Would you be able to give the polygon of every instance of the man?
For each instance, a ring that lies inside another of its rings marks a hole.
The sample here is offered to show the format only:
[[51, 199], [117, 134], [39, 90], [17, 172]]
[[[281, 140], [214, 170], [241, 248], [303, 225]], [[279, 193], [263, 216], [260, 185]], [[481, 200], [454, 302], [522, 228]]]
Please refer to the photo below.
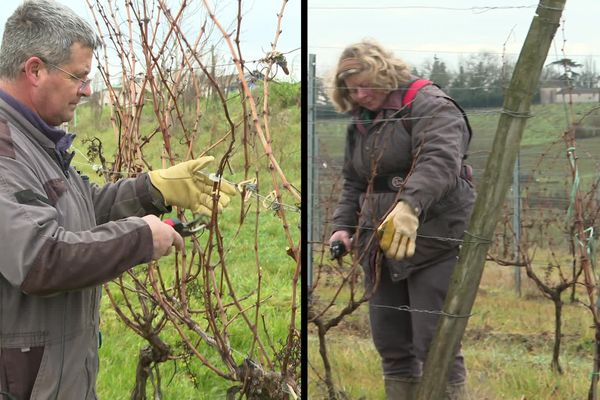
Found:
[[92, 52], [100, 44], [92, 28], [71, 10], [51, 0], [32, 0], [22, 3], [7, 21], [0, 51], [0, 221], [1, 258], [0, 263], [0, 399], [96, 399], [95, 386], [98, 367], [98, 337], [100, 286], [136, 265], [160, 258], [174, 246], [181, 251], [184, 247], [182, 237], [156, 216], [169, 211], [171, 206], [187, 208], [195, 212], [211, 213], [214, 204], [220, 209], [227, 205], [235, 189], [223, 181], [219, 186], [222, 192], [214, 192], [212, 181], [200, 171], [213, 157], [205, 157], [101, 187], [92, 184], [69, 166], [71, 155], [66, 151], [74, 137], [57, 128], [61, 123], [71, 120], [80, 98], [91, 94], [88, 76], [91, 66]]

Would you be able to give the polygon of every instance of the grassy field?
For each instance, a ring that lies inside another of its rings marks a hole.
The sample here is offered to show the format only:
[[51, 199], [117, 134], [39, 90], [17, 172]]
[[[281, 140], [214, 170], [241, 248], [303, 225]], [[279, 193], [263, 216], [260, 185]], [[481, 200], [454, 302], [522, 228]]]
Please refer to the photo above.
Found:
[[[577, 293], [578, 302], [570, 302], [570, 291], [563, 293], [562, 343], [560, 360], [563, 374], [551, 370], [552, 349], [554, 344], [554, 306], [522, 272], [521, 296], [517, 295], [514, 282], [514, 268], [487, 262], [471, 317], [463, 341], [463, 351], [469, 372], [468, 383], [475, 400], [558, 400], [587, 399], [592, 370], [594, 333], [591, 312], [581, 303], [588, 303], [583, 291]], [[521, 147], [521, 178], [527, 223], [536, 223], [532, 210], [542, 209], [546, 216], [552, 212], [564, 224], [572, 183], [572, 178], [566, 146], [562, 138], [569, 121], [577, 121], [591, 110], [597, 109], [581, 125], [588, 126], [599, 114], [596, 104], [580, 104], [570, 109], [560, 105], [534, 105], [531, 110], [533, 117], [528, 120]], [[327, 342], [336, 388], [343, 394], [342, 399], [385, 399], [379, 358], [370, 338], [367, 310], [364, 304], [328, 333]], [[476, 181], [481, 178], [492, 144], [499, 116], [498, 110], [467, 110], [474, 132], [468, 161], [474, 166]], [[345, 129], [345, 120], [323, 120], [317, 122], [317, 133], [320, 137], [321, 163], [326, 163], [329, 169], [340, 171]], [[600, 152], [600, 137], [579, 137], [576, 144], [577, 164], [581, 191], [595, 193], [594, 185], [599, 171], [597, 156]], [[546, 245], [551, 242], [559, 249], [557, 254], [551, 254], [548, 247], [540, 243], [533, 266], [548, 284], [554, 280], [543, 267], [554, 260], [566, 263], [571, 258], [566, 242], [558, 239], [564, 233], [561, 227], [545, 226], [543, 240]], [[314, 325], [310, 324], [308, 337], [309, 369], [309, 399], [327, 399], [322, 379], [324, 372]], [[335, 293], [338, 283], [333, 276], [327, 285], [318, 286], [316, 308], [322, 307]], [[332, 315], [344, 305], [348, 294], [343, 293], [333, 308]], [[510, 192], [505, 215], [511, 216]], [[336, 172], [322, 171], [322, 176], [335, 177]], [[330, 182], [324, 182], [323, 193], [328, 193]], [[494, 243], [495, 252], [501, 247], [501, 243]]]
[[[562, 135], [569, 125], [567, 121], [578, 122], [582, 120], [583, 126], [594, 123], [596, 127], [600, 127], [598, 120], [600, 113], [599, 105], [592, 103], [576, 104], [566, 110], [564, 106], [559, 104], [545, 105], [533, 105], [531, 111], [532, 117], [528, 119], [521, 143], [521, 159], [525, 172], [537, 164], [541, 156], [545, 156], [551, 165], [551, 169], [546, 171], [546, 176], [554, 177], [562, 174], [567, 165], [565, 154], [566, 148], [562, 139]], [[474, 109], [466, 111], [473, 129], [473, 133], [468, 160], [473, 166], [476, 174], [476, 178], [482, 174], [492, 145], [500, 113], [499, 109]], [[348, 119], [343, 117], [335, 119], [323, 119], [316, 122], [316, 134], [319, 139], [319, 151], [321, 159], [327, 161], [332, 168], [340, 167], [343, 156], [345, 129]], [[592, 173], [597, 169], [598, 164], [594, 157], [600, 149], [600, 141], [598, 137], [577, 139], [582, 141], [577, 149], [583, 170]], [[560, 164], [555, 163], [556, 157], [560, 157], [564, 162]]]
[[[514, 291], [513, 269], [488, 263], [486, 267], [469, 323], [463, 341], [463, 350], [468, 370], [468, 384], [474, 400], [497, 400], [501, 399], [520, 400], [558, 400], [587, 399], [593, 355], [593, 335], [591, 315], [582, 305], [566, 303], [563, 311], [564, 317], [561, 362], [563, 374], [552, 371], [550, 367], [554, 333], [553, 304], [542, 297], [530, 281], [524, 280], [521, 298]], [[371, 341], [366, 307], [362, 306], [327, 335], [330, 360], [333, 367], [335, 383], [348, 399], [385, 399], [382, 376], [379, 357]], [[323, 373], [314, 326], [309, 326], [309, 399], [326, 399], [324, 387], [319, 378]]]
[[[275, 353], [285, 344], [291, 319], [292, 281], [296, 265], [285, 251], [289, 244], [283, 226], [283, 221], [270, 209], [263, 206], [263, 199], [273, 188], [273, 179], [263, 150], [258, 141], [251, 140], [250, 147], [253, 160], [249, 165], [249, 175], [258, 177], [258, 192], [261, 197], [254, 197], [247, 217], [242, 223], [240, 216], [246, 207], [239, 197], [234, 199], [219, 219], [225, 253], [225, 260], [237, 296], [242, 298], [242, 305], [252, 311], [258, 295], [256, 290], [259, 268], [262, 275], [260, 296], [262, 300], [258, 323], [259, 336], [267, 345], [270, 359], [276, 360]], [[105, 295], [101, 310], [101, 327], [103, 343], [100, 349], [100, 371], [97, 389], [100, 399], [128, 399], [134, 385], [139, 351], [148, 344], [122, 322]], [[270, 124], [274, 153], [289, 181], [300, 191], [300, 109], [292, 104], [299, 95], [299, 83], [286, 88], [287, 93], [274, 93]], [[238, 384], [222, 378], [202, 365], [198, 359], [192, 357], [160, 364], [160, 383], [164, 399], [223, 399], [228, 388]], [[68, 129], [78, 135], [73, 147], [77, 153], [72, 164], [100, 185], [104, 179], [95, 172], [100, 160], [88, 154], [91, 138], [101, 139], [106, 158], [112, 160], [116, 150], [116, 139], [110, 120], [109, 111], [105, 108], [100, 116], [95, 115], [90, 105], [81, 105], [77, 111], [77, 117]], [[219, 104], [208, 103], [199, 127], [200, 134], [194, 148], [196, 157], [228, 131]], [[240, 316], [233, 314], [228, 316], [231, 323], [228, 329], [233, 356], [239, 366], [246, 357], [256, 358], [256, 349], [250, 351], [252, 336]], [[232, 182], [238, 182], [245, 178], [243, 147], [240, 143], [243, 129], [239, 128], [229, 169], [224, 172], [224, 178]], [[286, 213], [286, 222], [295, 244], [300, 242], [300, 213], [294, 207], [298, 204], [292, 195], [283, 190], [282, 203], [291, 206]], [[153, 168], [161, 168], [162, 137], [158, 136], [144, 148], [144, 156]], [[149, 108], [145, 108], [139, 135], [144, 136], [156, 130], [156, 120]], [[177, 350], [182, 348], [182, 340], [170, 324], [163, 331], [163, 340]], [[172, 144], [177, 162], [185, 159], [185, 144], [180, 142], [180, 134], [174, 129]], [[160, 267], [167, 279], [171, 279], [175, 256], [173, 254], [160, 260]], [[209, 169], [215, 170], [227, 147], [225, 143], [214, 147], [208, 153], [215, 156], [215, 161]], [[223, 369], [223, 364], [218, 354], [205, 346], [198, 345], [212, 363]], [[239, 101], [234, 99], [229, 106], [233, 116], [240, 115]], [[300, 308], [294, 322], [296, 329], [300, 330]], [[296, 306], [300, 301], [300, 283], [296, 289]], [[147, 266], [138, 266], [136, 270], [143, 276]], [[202, 297], [197, 296], [195, 305], [201, 308]], [[110, 283], [111, 291], [116, 292], [116, 284]], [[206, 322], [199, 318], [198, 323], [204, 327]], [[200, 242], [205, 243], [206, 236], [200, 236]], [[231, 301], [226, 292], [224, 299]], [[148, 394], [153, 392], [148, 385]]]

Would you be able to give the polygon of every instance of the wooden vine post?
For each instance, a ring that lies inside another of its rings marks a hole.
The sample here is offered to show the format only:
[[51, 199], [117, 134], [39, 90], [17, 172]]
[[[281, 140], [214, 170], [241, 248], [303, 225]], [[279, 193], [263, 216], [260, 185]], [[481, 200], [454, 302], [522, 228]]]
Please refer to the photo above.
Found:
[[451, 279], [449, 290], [444, 307], [445, 315], [440, 316], [439, 324], [425, 363], [423, 378], [418, 387], [417, 400], [442, 399], [449, 373], [449, 369], [466, 327], [481, 278], [488, 248], [508, 189], [511, 183], [513, 169], [530, 107], [549, 48], [560, 21], [566, 0], [544, 0], [539, 2], [537, 9], [518, 59], [504, 102], [492, 148], [478, 192], [474, 210], [459, 257], [459, 261]]

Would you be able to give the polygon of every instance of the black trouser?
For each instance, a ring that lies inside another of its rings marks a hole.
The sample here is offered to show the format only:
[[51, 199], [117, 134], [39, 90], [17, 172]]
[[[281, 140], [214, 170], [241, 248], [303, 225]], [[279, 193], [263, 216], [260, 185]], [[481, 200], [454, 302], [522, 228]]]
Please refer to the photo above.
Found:
[[[401, 311], [396, 309], [376, 307], [377, 305], [394, 306], [407, 306], [413, 309], [438, 311], [442, 310], [452, 272], [457, 260], [453, 257], [428, 267], [414, 271], [405, 279], [393, 283], [386, 267], [382, 268], [380, 283], [369, 304], [370, 319], [373, 341], [381, 357], [384, 376], [403, 377], [420, 377], [422, 373], [422, 366], [437, 326], [439, 315], [430, 313]], [[459, 349], [451, 368], [448, 383], [464, 383], [466, 376], [463, 357]]]

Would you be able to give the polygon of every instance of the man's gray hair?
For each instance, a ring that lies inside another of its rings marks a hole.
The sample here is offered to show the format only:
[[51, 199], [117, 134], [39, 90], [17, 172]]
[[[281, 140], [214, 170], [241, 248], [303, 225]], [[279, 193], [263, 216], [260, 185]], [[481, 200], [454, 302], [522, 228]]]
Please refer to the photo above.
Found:
[[0, 78], [16, 79], [22, 70], [24, 62], [32, 56], [37, 56], [51, 64], [60, 65], [69, 61], [71, 56], [71, 47], [75, 42], [93, 50], [100, 46], [100, 41], [90, 24], [69, 8], [53, 0], [25, 0], [8, 19], [5, 26], [0, 51]]

